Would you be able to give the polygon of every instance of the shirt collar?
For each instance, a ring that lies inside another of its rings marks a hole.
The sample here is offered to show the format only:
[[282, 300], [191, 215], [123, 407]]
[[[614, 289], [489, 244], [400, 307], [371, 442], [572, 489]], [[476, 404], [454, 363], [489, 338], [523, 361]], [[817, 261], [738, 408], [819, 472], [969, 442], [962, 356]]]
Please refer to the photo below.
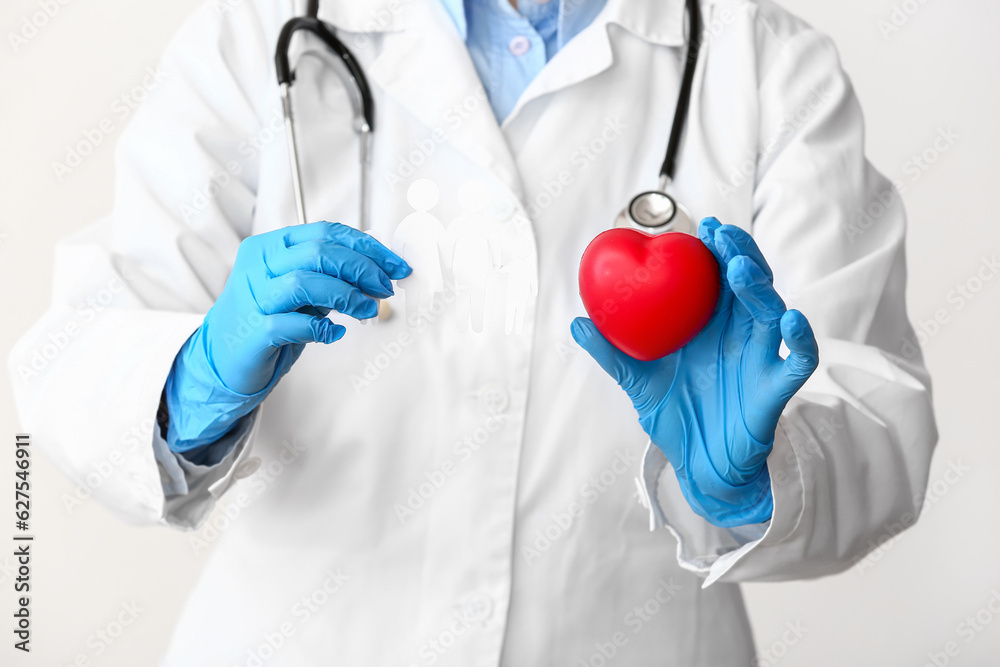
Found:
[[[349, 2], [335, 2], [331, 0], [320, 0], [319, 16], [324, 20], [349, 31], [374, 33], [401, 30], [405, 28], [409, 5], [422, 2], [434, 2], [442, 4], [458, 29], [462, 39], [466, 38], [465, 14], [462, 0], [353, 0]], [[685, 0], [609, 0], [596, 19], [619, 25], [640, 38], [653, 43], [671, 46], [679, 46], [685, 44]], [[566, 6], [583, 4], [587, 0], [551, 0], [564, 2]]]
[[560, 0], [559, 4], [558, 25], [558, 45], [560, 49], [572, 38], [593, 22], [607, 4], [605, 0]]
[[442, 4], [453, 21], [463, 41], [467, 39], [467, 25], [463, 0], [439, 0]]
[[[588, 26], [608, 3], [603, 0], [550, 0], [559, 3], [559, 47], [562, 48], [568, 40]], [[439, 0], [447, 12], [463, 40], [468, 39], [468, 25], [465, 14], [465, 4], [463, 0]], [[640, 24], [644, 15], [640, 13], [632, 18], [626, 17], [630, 22]], [[491, 2], [503, 3], [509, 7], [511, 0], [487, 0]], [[654, 2], [650, 4], [658, 5], [662, 3]], [[634, 0], [628, 4], [636, 4]]]

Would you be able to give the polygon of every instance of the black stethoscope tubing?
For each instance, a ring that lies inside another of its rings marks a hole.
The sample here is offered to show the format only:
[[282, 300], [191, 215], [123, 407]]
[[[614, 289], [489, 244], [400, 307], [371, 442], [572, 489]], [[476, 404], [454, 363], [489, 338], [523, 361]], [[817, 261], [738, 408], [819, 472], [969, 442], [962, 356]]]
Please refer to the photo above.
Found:
[[[660, 171], [660, 190], [639, 193], [633, 198], [624, 212], [633, 222], [648, 228], [667, 227], [681, 208], [664, 190], [666, 183], [673, 180], [677, 155], [689, 108], [694, 76], [700, 48], [701, 17], [697, 0], [686, 0], [689, 25], [688, 46], [679, 94], [665, 155]], [[294, 178], [299, 206], [300, 221], [304, 220], [304, 205], [298, 169], [290, 102], [288, 92], [294, 81], [294, 73], [289, 62], [289, 49], [294, 33], [301, 31], [310, 32], [320, 39], [341, 59], [354, 82], [360, 97], [365, 124], [363, 141], [369, 140], [374, 128], [374, 102], [367, 78], [353, 54], [318, 17], [319, 0], [308, 0], [306, 16], [291, 18], [281, 29], [276, 47], [275, 60], [278, 83], [285, 98], [285, 113], [292, 145]], [[650, 196], [664, 200], [673, 212], [667, 221], [653, 225], [639, 220], [633, 213], [642, 202], [651, 202]], [[365, 206], [362, 202], [362, 224], [364, 224]]]

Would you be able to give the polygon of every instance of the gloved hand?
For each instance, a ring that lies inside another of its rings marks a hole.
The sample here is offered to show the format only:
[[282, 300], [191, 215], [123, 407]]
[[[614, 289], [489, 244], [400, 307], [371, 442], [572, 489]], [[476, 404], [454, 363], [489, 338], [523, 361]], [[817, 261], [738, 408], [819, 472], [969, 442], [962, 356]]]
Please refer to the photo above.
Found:
[[[661, 448], [673, 466], [683, 494], [694, 511], [716, 526], [729, 527], [764, 522], [772, 516], [773, 503], [766, 460], [771, 450], [778, 419], [787, 402], [818, 367], [818, 346], [808, 321], [798, 310], [788, 310], [772, 286], [772, 273], [754, 240], [741, 228], [721, 224], [714, 217], [702, 220], [697, 233], [719, 262], [721, 290], [716, 310], [705, 328], [683, 348], [661, 359], [646, 362], [635, 360], [611, 345], [588, 318], [576, 318], [571, 325], [572, 336], [627, 392], [652, 443]], [[782, 338], [791, 352], [785, 360], [778, 355]]]
[[164, 390], [169, 416], [167, 442], [173, 452], [185, 452], [217, 440], [234, 426], [235, 420], [249, 413], [260, 403], [300, 355], [307, 342], [333, 343], [344, 335], [346, 328], [325, 318], [332, 309], [362, 320], [377, 315], [377, 302], [368, 295], [384, 299], [394, 293], [390, 280], [406, 277], [412, 270], [403, 260], [371, 236], [339, 223], [318, 222], [275, 230], [247, 238], [241, 244], [226, 285], [202, 323], [178, 353]]

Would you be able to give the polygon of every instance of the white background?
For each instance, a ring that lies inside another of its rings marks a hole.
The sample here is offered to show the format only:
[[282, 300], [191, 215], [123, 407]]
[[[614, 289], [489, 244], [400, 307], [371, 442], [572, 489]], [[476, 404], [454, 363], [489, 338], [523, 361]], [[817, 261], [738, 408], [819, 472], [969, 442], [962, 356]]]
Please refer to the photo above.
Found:
[[[985, 607], [994, 593], [1000, 606], [1000, 343], [1000, 276], [990, 281], [961, 309], [947, 299], [950, 290], [974, 277], [984, 258], [1000, 254], [1000, 175], [996, 151], [1000, 146], [1000, 3], [990, 0], [789, 0], [784, 5], [834, 38], [860, 98], [867, 121], [867, 155], [883, 173], [904, 183], [909, 222], [909, 315], [918, 328], [943, 308], [948, 322], [926, 339], [925, 350], [932, 376], [941, 438], [931, 475], [933, 502], [915, 527], [876, 552], [877, 559], [821, 581], [745, 586], [763, 664], [820, 667], [839, 665], [924, 665], [951, 640], [961, 649], [948, 665], [1000, 665], [1000, 615], [972, 637], [957, 634], [959, 624]], [[140, 3], [133, 0], [69, 0], [39, 33], [15, 52], [6, 36], [38, 9], [37, 0], [5, 0], [0, 11], [0, 138], [0, 287], [3, 291], [0, 344], [4, 359], [13, 342], [44, 311], [50, 290], [53, 241], [107, 213], [112, 205], [113, 145], [124, 125], [111, 111], [112, 102], [138, 84], [197, 0]], [[74, 489], [45, 459], [33, 460], [34, 499], [34, 652], [27, 661], [11, 649], [13, 594], [6, 547], [0, 553], [0, 664], [65, 665], [84, 655], [92, 666], [152, 666], [166, 645], [171, 627], [202, 563], [181, 533], [124, 526], [91, 501], [69, 512], [59, 498]], [[51, 167], [88, 130], [110, 115], [116, 128], [76, 171], [59, 181]], [[142, 610], [137, 620], [100, 656], [88, 637], [114, 620], [123, 604], [135, 602]], [[950, 128], [959, 138], [916, 178], [906, 165], [915, 156], [932, 149], [939, 130]], [[0, 381], [0, 442], [9, 443], [18, 427], [8, 381]], [[13, 455], [0, 454], [0, 513], [12, 505]], [[884, 35], [878, 21], [891, 21], [895, 5], [900, 29]], [[967, 470], [950, 484], [943, 477], [951, 464]], [[786, 631], [797, 624], [801, 638]]]

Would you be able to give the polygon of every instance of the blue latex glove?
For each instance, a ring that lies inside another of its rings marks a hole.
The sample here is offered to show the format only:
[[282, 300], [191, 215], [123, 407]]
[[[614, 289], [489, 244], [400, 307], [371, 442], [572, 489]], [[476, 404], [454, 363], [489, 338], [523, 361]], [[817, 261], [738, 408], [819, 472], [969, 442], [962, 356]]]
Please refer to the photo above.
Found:
[[384, 299], [394, 293], [390, 279], [402, 279], [413, 270], [403, 260], [371, 236], [339, 223], [318, 222], [271, 231], [243, 240], [224, 289], [202, 323], [178, 353], [164, 390], [169, 416], [167, 443], [173, 452], [186, 452], [216, 441], [259, 404], [298, 358], [307, 342], [333, 343], [341, 338], [347, 329], [325, 318], [332, 309], [363, 320], [377, 315], [377, 302], [368, 295]]
[[[681, 350], [655, 361], [638, 361], [613, 347], [587, 318], [576, 318], [570, 327], [574, 339], [621, 385], [633, 402], [644, 430], [673, 465], [683, 494], [694, 511], [715, 525], [729, 527], [764, 522], [772, 516], [773, 502], [766, 460], [771, 450], [778, 419], [787, 402], [818, 367], [818, 347], [809, 323], [799, 311], [787, 309], [772, 285], [772, 272], [751, 236], [736, 226], [722, 225], [714, 218], [706, 218], [699, 226], [699, 237], [715, 256], [720, 266], [721, 293], [715, 312], [705, 328]], [[791, 353], [785, 360], [778, 355], [782, 338]]]

